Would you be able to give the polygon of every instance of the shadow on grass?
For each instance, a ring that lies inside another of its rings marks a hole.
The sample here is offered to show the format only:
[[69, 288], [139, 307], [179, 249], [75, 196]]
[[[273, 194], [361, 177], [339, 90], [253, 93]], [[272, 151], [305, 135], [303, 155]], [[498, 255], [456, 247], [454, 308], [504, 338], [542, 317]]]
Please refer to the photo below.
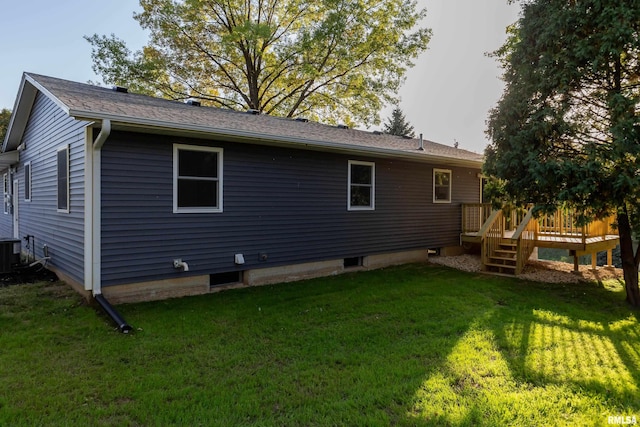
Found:
[[548, 289], [549, 299], [536, 298], [520, 307], [517, 312], [505, 309], [495, 314], [497, 320], [505, 326], [493, 328], [500, 346], [509, 352], [513, 352], [515, 356], [509, 358], [511, 369], [524, 379], [533, 383], [573, 383], [576, 387], [597, 391], [608, 397], [634, 406], [640, 410], [638, 395], [640, 380], [640, 355], [637, 344], [640, 340], [638, 322], [638, 312], [627, 307], [620, 292], [612, 293], [612, 285], [599, 282], [590, 284], [552, 285], [530, 284], [544, 292]]
[[[602, 415], [632, 415], [640, 412], [640, 399], [638, 395], [640, 380], [640, 365], [638, 312], [630, 309], [624, 301], [622, 286], [608, 282], [553, 285], [505, 279], [499, 288], [490, 287], [495, 303], [493, 307], [487, 306], [483, 317], [477, 317], [469, 328], [469, 333], [458, 342], [441, 368], [444, 373], [428, 376], [418, 393], [418, 404], [414, 409], [414, 419], [418, 425], [537, 425], [560, 424], [582, 425], [607, 424], [607, 418]], [[447, 401], [434, 403], [433, 396], [449, 394]]]

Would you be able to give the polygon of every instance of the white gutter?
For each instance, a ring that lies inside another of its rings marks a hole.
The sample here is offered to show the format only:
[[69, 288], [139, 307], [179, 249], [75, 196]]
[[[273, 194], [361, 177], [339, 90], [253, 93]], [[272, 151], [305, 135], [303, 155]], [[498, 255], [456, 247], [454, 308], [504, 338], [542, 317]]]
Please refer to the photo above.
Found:
[[246, 140], [252, 143], [269, 142], [270, 144], [289, 145], [301, 149], [315, 149], [354, 153], [385, 157], [398, 158], [424, 162], [443, 162], [458, 166], [478, 168], [482, 166], [483, 160], [466, 159], [431, 153], [421, 150], [412, 149], [406, 151], [382, 147], [340, 143], [315, 139], [305, 139], [294, 137], [278, 135], [272, 135], [239, 129], [231, 129], [215, 128], [210, 126], [193, 124], [181, 124], [174, 123], [170, 126], [160, 120], [128, 117], [111, 114], [103, 114], [97, 117], [96, 113], [78, 110], [70, 110], [69, 114], [77, 120], [94, 120], [109, 121], [126, 129], [141, 128], [147, 130], [155, 130], [159, 132], [193, 133], [201, 136], [235, 138]]
[[103, 119], [102, 127], [94, 143], [93, 140], [93, 129], [90, 124], [86, 129], [85, 142], [85, 270], [84, 274], [85, 290], [91, 290], [94, 296], [101, 294], [101, 149], [111, 133], [111, 123], [110, 119]]

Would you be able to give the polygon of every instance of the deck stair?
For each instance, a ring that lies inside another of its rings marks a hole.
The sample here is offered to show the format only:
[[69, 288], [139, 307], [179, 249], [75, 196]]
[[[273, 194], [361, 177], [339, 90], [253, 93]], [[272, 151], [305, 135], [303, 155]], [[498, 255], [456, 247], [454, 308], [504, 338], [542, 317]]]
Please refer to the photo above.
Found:
[[487, 271], [494, 271], [500, 273], [515, 274], [517, 266], [517, 242], [515, 242], [510, 239], [502, 239], [499, 244], [488, 257], [486, 264]]
[[510, 239], [503, 239], [488, 257], [485, 266], [485, 271], [493, 271], [497, 273], [508, 274], [515, 274], [518, 266], [518, 250], [517, 252], [518, 243], [514, 242]]

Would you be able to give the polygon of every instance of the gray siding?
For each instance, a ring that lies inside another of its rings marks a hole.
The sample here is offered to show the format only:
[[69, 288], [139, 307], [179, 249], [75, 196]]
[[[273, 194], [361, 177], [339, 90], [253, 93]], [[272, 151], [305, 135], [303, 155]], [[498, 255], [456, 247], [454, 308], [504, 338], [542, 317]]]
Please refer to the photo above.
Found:
[[[19, 200], [20, 236], [31, 235], [35, 236], [36, 257], [43, 256], [43, 244], [48, 246], [52, 265], [79, 282], [83, 282], [84, 258], [84, 155], [85, 122], [80, 122], [70, 118], [46, 96], [38, 92], [22, 141], [26, 148], [21, 152], [19, 165], [15, 178], [20, 179]], [[70, 148], [70, 213], [57, 213], [57, 148], [68, 144]], [[24, 201], [24, 163], [31, 161], [31, 201]]]
[[[179, 276], [172, 267], [172, 259], [181, 258], [189, 263], [191, 274], [205, 274], [313, 261], [344, 258], [396, 251], [458, 245], [460, 230], [460, 202], [479, 202], [478, 169], [453, 168], [452, 204], [432, 204], [433, 168], [443, 166], [393, 160], [223, 142], [211, 142], [114, 132], [104, 145], [102, 157], [102, 277], [104, 286]], [[205, 214], [173, 214], [172, 209], [173, 186], [172, 165], [172, 143], [209, 145], [224, 148], [224, 212]], [[347, 186], [348, 160], [373, 161], [376, 166], [376, 211], [347, 211]], [[239, 268], [234, 265], [234, 253], [244, 253], [246, 264]], [[263, 252], [268, 254], [268, 261], [260, 261], [259, 256]]]

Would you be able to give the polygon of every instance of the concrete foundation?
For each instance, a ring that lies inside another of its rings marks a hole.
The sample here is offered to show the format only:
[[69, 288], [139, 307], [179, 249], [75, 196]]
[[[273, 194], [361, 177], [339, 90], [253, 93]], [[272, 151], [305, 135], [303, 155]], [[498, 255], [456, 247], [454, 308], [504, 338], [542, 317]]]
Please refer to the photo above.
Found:
[[209, 292], [209, 275], [201, 275], [187, 277], [128, 284], [115, 286], [103, 287], [102, 292], [109, 302], [113, 304], [127, 303], [158, 300], [204, 294]]
[[336, 275], [346, 272], [362, 270], [372, 270], [389, 266], [417, 262], [425, 262], [428, 258], [428, 249], [416, 250], [366, 256], [362, 257], [362, 266], [345, 268], [343, 259], [305, 263], [274, 267], [247, 270], [243, 272], [242, 282], [211, 286], [209, 275], [190, 276], [170, 279], [103, 287], [102, 292], [111, 304], [115, 304], [148, 301], [188, 296], [198, 295], [226, 290], [296, 281], [320, 277]]

